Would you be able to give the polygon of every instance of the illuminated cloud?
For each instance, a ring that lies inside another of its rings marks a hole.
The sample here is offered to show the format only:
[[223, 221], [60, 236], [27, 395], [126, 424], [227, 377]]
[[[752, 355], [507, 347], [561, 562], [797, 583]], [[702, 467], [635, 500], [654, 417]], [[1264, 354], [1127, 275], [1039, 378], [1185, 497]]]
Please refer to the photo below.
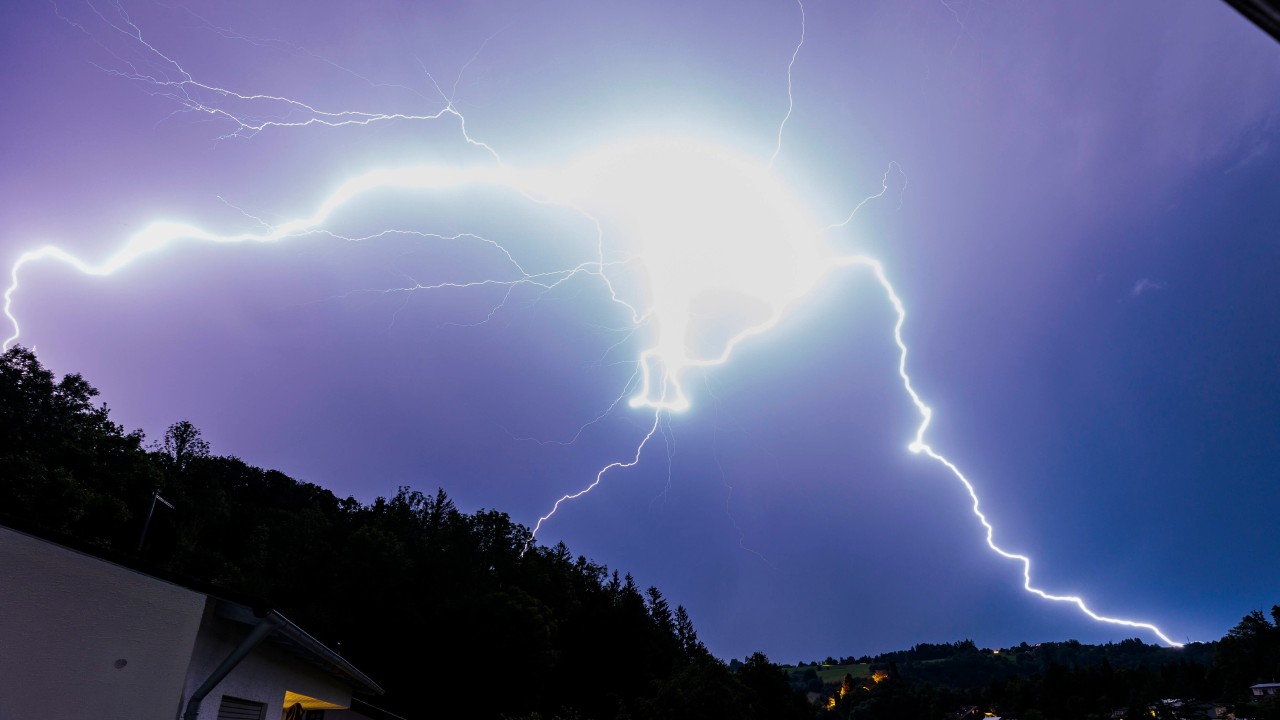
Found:
[[1137, 297], [1149, 292], [1158, 291], [1164, 288], [1166, 284], [1144, 277], [1136, 281], [1130, 292], [1130, 297]]
[[[72, 25], [116, 59], [106, 69], [176, 112], [164, 122], [171, 126], [199, 117], [212, 125], [184, 124], [183, 129], [207, 128], [206, 138], [219, 138], [213, 155], [274, 150], [295, 141], [311, 150], [330, 146], [340, 158], [322, 177], [333, 183], [317, 193], [299, 173], [293, 205], [248, 192], [227, 194], [265, 219], [248, 230], [202, 220], [153, 219], [145, 213], [123, 232], [102, 232], [114, 249], [103, 254], [88, 239], [78, 248], [57, 236], [56, 245], [13, 239], [16, 258], [4, 297], [4, 311], [12, 326], [4, 333], [6, 346], [42, 326], [41, 308], [26, 300], [48, 276], [33, 271], [36, 261], [58, 262], [87, 275], [109, 276], [131, 268], [133, 280], [183, 263], [190, 248], [204, 242], [243, 245], [322, 243], [337, 238], [374, 244], [395, 236], [454, 241], [496, 258], [483, 272], [450, 277], [451, 267], [431, 267], [441, 277], [365, 291], [408, 296], [426, 291], [456, 291], [450, 302], [464, 303], [484, 289], [505, 293], [499, 303], [526, 289], [541, 297], [548, 292], [574, 285], [583, 308], [607, 307], [627, 320], [611, 337], [625, 338], [609, 346], [610, 361], [627, 368], [627, 384], [610, 386], [611, 395], [573, 422], [579, 427], [583, 418], [594, 417], [589, 424], [629, 416], [631, 436], [615, 434], [604, 463], [593, 454], [589, 473], [557, 475], [563, 483], [582, 489], [562, 496], [534, 527], [541, 530], [561, 504], [595, 488], [612, 473], [661, 460], [651, 442], [670, 440], [672, 418], [685, 411], [688, 423], [713, 415], [715, 399], [704, 381], [718, 373], [711, 367], [739, 360], [746, 347], [778, 337], [770, 332], [798, 309], [811, 310], [815, 291], [876, 284], [896, 313], [897, 383], [881, 382], [919, 413], [908, 449], [933, 460], [964, 486], [991, 551], [1022, 564], [1023, 586], [1040, 597], [1075, 605], [1093, 619], [1150, 631], [1164, 642], [1174, 643], [1154, 625], [1097, 615], [1075, 596], [1051, 595], [1031, 583], [1031, 559], [998, 545], [994, 528], [979, 507], [977, 489], [926, 437], [933, 413], [912, 387], [903, 332], [907, 304], [931, 309], [919, 316], [913, 345], [932, 341], [939, 323], [937, 298], [928, 297], [939, 276], [965, 279], [950, 286], [944, 304], [964, 305], [955, 288], [990, 276], [1017, 275], [1000, 265], [1002, 257], [979, 244], [958, 240], [966, 218], [985, 232], [995, 215], [984, 211], [967, 212], [962, 192], [925, 174], [925, 183], [915, 184], [918, 164], [903, 160], [913, 170], [913, 188], [933, 200], [928, 214], [892, 203], [915, 223], [936, 214], [929, 232], [914, 233], [909, 243], [878, 246], [878, 232], [859, 237], [848, 229], [856, 211], [889, 188], [888, 176], [903, 168], [878, 156], [868, 157], [867, 148], [883, 142], [873, 123], [902, 111], [902, 116], [945, 117], [913, 106], [917, 96], [904, 96], [905, 108], [891, 102], [858, 105], [858, 99], [815, 90], [815, 74], [845, 67], [828, 59], [833, 47], [855, 46], [833, 42], [829, 14], [837, 8], [822, 8], [824, 21], [806, 23], [804, 6], [783, 3], [770, 34], [778, 42], [756, 54], [768, 71], [751, 79], [770, 90], [769, 102], [741, 105], [724, 114], [748, 128], [763, 115], [753, 144], [739, 142], [743, 127], [659, 132], [644, 118], [626, 127], [593, 127], [582, 72], [547, 96], [550, 109], [528, 122], [522, 112], [517, 124], [525, 136], [497, 134], [484, 109], [462, 111], [468, 99], [456, 83], [435, 82], [405, 107], [378, 103], [379, 93], [393, 85], [366, 79], [333, 62], [342, 76], [356, 78], [369, 94], [349, 101], [338, 93], [323, 97], [324, 83], [293, 86], [270, 72], [250, 75], [256, 84], [237, 88], [232, 81], [210, 76], [208, 63], [187, 62], [140, 20], [135, 22], [120, 3], [92, 5], [99, 11], [94, 17], [79, 18]], [[979, 74], [974, 87], [941, 83], [973, 106], [1000, 106], [1016, 134], [1034, 128], [1036, 156], [1059, 157], [1057, 141], [1082, 152], [1069, 154], [1064, 167], [1093, 171], [1093, 162], [1136, 173], [1129, 155], [1113, 164], [1113, 146], [1135, 154], [1142, 143], [1122, 143], [1103, 109], [1055, 94], [1044, 102], [1011, 102], [999, 92], [1022, 93], [1021, 87], [999, 85]], [[521, 240], [464, 227], [485, 213], [549, 206], [574, 217], [572, 241], [551, 261]], [[357, 215], [375, 225], [382, 218], [371, 207], [447, 203], [446, 198], [471, 198], [471, 190], [496, 191], [486, 207], [461, 205], [462, 228], [387, 226], [348, 233], [343, 225]], [[989, 18], [974, 8], [941, 7], [948, 33], [939, 78], [971, 47], [995, 37]], [[345, 142], [407, 127], [430, 138], [395, 155], [400, 164], [346, 153]], [[999, 164], [987, 145], [941, 141], [916, 158], [948, 157], [954, 149], [967, 181], [989, 164]], [[214, 36], [253, 48], [282, 49], [309, 62], [319, 57], [279, 41], [230, 31], [226, 25], [195, 24], [217, 30]], [[1197, 117], [1190, 134], [1217, 137], [1213, 116], [1197, 112], [1195, 98], [1180, 99], [1176, 106]], [[842, 101], [843, 111], [830, 113], [837, 131], [815, 136], [814, 109]], [[915, 125], [886, 153], [891, 158], [929, 140]], [[963, 449], [965, 466], [990, 468], [990, 461], [974, 462], [977, 446], [970, 437], [960, 449], [955, 435], [946, 436], [952, 453]], [[1080, 137], [1018, 115], [1054, 110], [1050, 115], [1078, 128]], [[484, 75], [484, 53], [468, 46], [465, 69], [493, 84], [494, 76]], [[1185, 133], [1158, 135], [1161, 168], [1169, 164], [1169, 148], [1180, 148]], [[927, 343], [915, 375], [940, 383]], [[1141, 277], [1128, 293], [1134, 298], [1165, 287], [1165, 282]], [[991, 193], [1017, 195], [1036, 182], [1020, 178], [1015, 187], [988, 182]], [[760, 383], [802, 387], [812, 379], [779, 374]], [[993, 434], [988, 452], [1000, 458], [1014, 442]], [[859, 200], [887, 162], [881, 193]], [[905, 67], [919, 58], [882, 47], [878, 56], [902, 60]], [[1150, 602], [1127, 596], [1096, 601], [1112, 607]], [[852, 442], [826, 440], [834, 455], [852, 454]], [[676, 101], [653, 114], [679, 116], [686, 108]], [[608, 86], [631, 95], [631, 85], [608, 74]], [[999, 537], [1010, 546], [1023, 546], [1026, 537], [1010, 532]], [[1105, 186], [1071, 178], [1070, 192]], [[492, 319], [505, 304], [484, 304], [480, 317]], [[1003, 499], [1000, 487], [983, 482], [984, 497]], [[1049, 529], [1044, 534], [1064, 545], [1075, 537]], [[1067, 577], [1038, 575], [1041, 582], [1062, 587]], [[536, 88], [542, 68], [518, 77]], [[181, 158], [193, 168], [207, 161], [210, 154]], [[536, 151], [510, 140], [512, 136], [536, 139]], [[848, 179], [845, 192], [830, 190], [832, 178]], [[1035, 84], [1034, 93], [1056, 93], [1057, 85]], [[938, 186], [957, 201], [940, 207]], [[502, 91], [480, 99], [492, 103], [506, 99]], [[1016, 322], [1004, 329], [1013, 338], [1023, 329]], [[804, 177], [822, 192], [790, 182]], [[1175, 126], [1182, 116], [1162, 116], [1160, 122]], [[1121, 181], [1104, 187], [1132, 188], [1139, 184]], [[946, 426], [955, 427], [960, 413], [949, 413]], [[930, 388], [941, 399], [952, 386]], [[991, 512], [993, 518], [1009, 517], [1006, 507]], [[501, 351], [519, 355], [528, 348], [504, 347]], [[1057, 68], [1053, 55], [1035, 61]], [[707, 85], [704, 96], [715, 96], [721, 88]], [[810, 161], [829, 152], [829, 165]], [[189, 216], [189, 208], [159, 218]], [[1028, 301], [1025, 317], [1040, 316]], [[889, 267], [902, 295], [888, 282]], [[523, 517], [534, 517], [527, 505], [519, 509]], [[1062, 483], [1046, 476], [1043, 487]], [[866, 456], [883, 450], [858, 448]], [[275, 161], [264, 152], [264, 168]], [[95, 29], [90, 23], [103, 22], [108, 29]], [[755, 389], [743, 390], [744, 397], [755, 397]]]

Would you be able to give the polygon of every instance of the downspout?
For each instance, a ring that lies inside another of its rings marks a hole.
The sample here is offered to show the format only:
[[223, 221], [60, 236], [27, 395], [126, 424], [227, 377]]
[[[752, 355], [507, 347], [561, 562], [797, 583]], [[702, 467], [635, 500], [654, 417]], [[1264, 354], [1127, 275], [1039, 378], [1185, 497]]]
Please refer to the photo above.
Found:
[[188, 701], [182, 720], [197, 720], [203, 698], [265, 639], [281, 626], [277, 612], [271, 611], [257, 623], [246, 637], [222, 662], [202, 684], [193, 692]]

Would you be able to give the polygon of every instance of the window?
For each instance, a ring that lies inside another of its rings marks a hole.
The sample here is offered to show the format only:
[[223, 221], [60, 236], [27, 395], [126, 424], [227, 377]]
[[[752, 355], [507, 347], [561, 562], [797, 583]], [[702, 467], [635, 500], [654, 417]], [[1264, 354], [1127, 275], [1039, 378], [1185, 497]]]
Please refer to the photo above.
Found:
[[246, 700], [224, 695], [218, 710], [217, 720], [264, 720], [266, 707], [265, 703]]

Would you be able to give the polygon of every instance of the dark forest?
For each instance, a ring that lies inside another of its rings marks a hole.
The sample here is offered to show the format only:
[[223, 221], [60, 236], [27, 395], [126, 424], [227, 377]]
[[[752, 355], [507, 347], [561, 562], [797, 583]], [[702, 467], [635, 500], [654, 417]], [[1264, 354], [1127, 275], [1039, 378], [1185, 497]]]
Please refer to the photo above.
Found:
[[[408, 487], [366, 503], [211, 450], [192, 423], [177, 420], [161, 438], [150, 440], [113, 422], [96, 389], [77, 373], [57, 378], [26, 348], [14, 347], [0, 356], [0, 522], [92, 546], [96, 552], [209, 585], [282, 612], [375, 678], [388, 692], [368, 702], [405, 718], [440, 717], [441, 708], [462, 706], [472, 718], [654, 719], [947, 718], [999, 716], [1026, 720], [1068, 718], [1204, 717], [1280, 718], [1280, 703], [1250, 697], [1250, 685], [1280, 679], [1280, 607], [1250, 611], [1219, 641], [1165, 649], [1132, 639], [1095, 647], [1071, 641], [991, 650], [969, 641], [917, 645], [899, 652], [779, 666], [760, 653], [726, 662], [707, 651], [684, 607], [620, 569], [607, 568], [563, 546], [530, 545], [530, 531], [497, 509], [460, 512], [443, 489], [426, 492]], [[156, 510], [140, 550], [139, 539], [156, 490], [174, 507]], [[830, 677], [838, 666], [849, 666], [843, 677]]]

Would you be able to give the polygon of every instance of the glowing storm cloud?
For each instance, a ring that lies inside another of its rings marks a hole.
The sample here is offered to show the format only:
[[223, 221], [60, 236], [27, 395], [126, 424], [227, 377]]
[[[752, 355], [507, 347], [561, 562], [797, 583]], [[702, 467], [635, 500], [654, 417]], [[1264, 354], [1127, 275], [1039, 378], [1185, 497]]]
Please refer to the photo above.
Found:
[[[151, 85], [189, 109], [235, 122], [234, 137], [250, 137], [259, 132], [312, 125], [366, 124], [395, 119], [427, 121], [456, 116], [465, 142], [484, 150], [493, 162], [477, 167], [430, 165], [375, 170], [344, 181], [306, 216], [256, 232], [219, 234], [185, 223], [161, 221], [147, 226], [98, 263], [87, 262], [53, 245], [22, 253], [12, 265], [3, 310], [13, 329], [2, 345], [8, 347], [22, 334], [14, 306], [22, 267], [43, 259], [60, 261], [87, 275], [111, 276], [141, 257], [180, 242], [265, 243], [315, 236], [337, 236], [327, 225], [353, 202], [384, 190], [431, 192], [473, 185], [507, 189], [523, 201], [567, 207], [591, 221], [597, 229], [597, 254], [553, 271], [528, 272], [502, 244], [476, 235], [456, 236], [487, 245], [503, 254], [513, 274], [504, 278], [411, 287], [407, 289], [465, 288], [480, 285], [553, 287], [579, 274], [599, 278], [610, 300], [627, 308], [636, 327], [647, 327], [653, 339], [636, 359], [638, 380], [628, 402], [652, 411], [652, 424], [627, 459], [608, 464], [582, 490], [560, 497], [533, 527], [533, 538], [564, 503], [593, 490], [611, 470], [635, 466], [666, 413], [686, 410], [692, 402], [682, 382], [687, 371], [725, 363], [741, 340], [767, 332], [833, 272], [843, 269], [869, 270], [896, 310], [893, 338], [898, 350], [899, 381], [921, 420], [907, 449], [938, 462], [964, 486], [992, 552], [1021, 564], [1024, 589], [1044, 599], [1071, 604], [1095, 621], [1146, 630], [1170, 645], [1178, 646], [1154, 624], [1096, 614], [1078, 597], [1051, 594], [1032, 585], [1030, 558], [999, 547], [971, 480], [926, 441], [933, 412], [915, 391], [907, 367], [907, 348], [902, 334], [907, 312], [878, 259], [834, 253], [824, 242], [825, 232], [845, 226], [870, 197], [862, 201], [842, 222], [824, 226], [771, 168], [780, 151], [785, 117], [778, 129], [778, 145], [767, 165], [727, 147], [686, 136], [656, 135], [620, 140], [555, 167], [518, 169], [507, 166], [493, 148], [468, 136], [463, 118], [450, 101], [440, 113], [412, 117], [352, 111], [322, 112], [295, 99], [243, 94], [197, 83], [181, 66], [142, 40], [141, 32], [125, 15], [117, 28], [181, 73], [178, 81], [162, 81], [133, 72], [121, 75]], [[212, 90], [214, 97], [278, 101], [313, 114], [309, 120], [255, 123], [193, 98], [191, 90]], [[803, 13], [800, 38], [788, 66], [788, 80], [803, 42]]]

